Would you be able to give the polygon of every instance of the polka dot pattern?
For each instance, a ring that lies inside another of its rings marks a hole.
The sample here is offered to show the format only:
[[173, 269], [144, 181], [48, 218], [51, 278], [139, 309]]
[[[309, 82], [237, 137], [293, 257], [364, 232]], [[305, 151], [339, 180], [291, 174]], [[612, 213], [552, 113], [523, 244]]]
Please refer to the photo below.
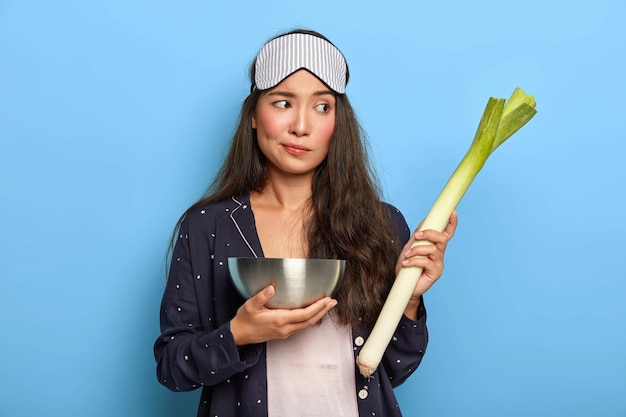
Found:
[[[177, 237], [161, 309], [161, 334], [155, 343], [158, 381], [174, 392], [203, 389], [199, 406], [199, 416], [267, 416], [267, 389], [264, 344], [236, 347], [228, 324], [243, 301], [230, 282], [227, 259], [233, 256], [259, 257], [263, 254], [256, 232], [253, 213], [247, 195], [209, 204], [192, 212], [184, 219]], [[425, 310], [421, 309], [418, 321], [413, 322], [404, 316], [388, 348], [384, 359], [385, 367], [381, 367], [369, 378], [363, 378], [355, 367], [356, 392], [354, 393], [360, 416], [401, 416], [400, 411], [392, 389], [403, 382], [417, 368], [426, 348], [427, 339]], [[390, 211], [398, 242], [408, 240], [410, 232], [401, 214], [393, 207]], [[354, 357], [357, 356], [368, 336], [367, 329], [359, 329], [352, 337]], [[311, 381], [312, 390], [316, 387], [315, 381]]]

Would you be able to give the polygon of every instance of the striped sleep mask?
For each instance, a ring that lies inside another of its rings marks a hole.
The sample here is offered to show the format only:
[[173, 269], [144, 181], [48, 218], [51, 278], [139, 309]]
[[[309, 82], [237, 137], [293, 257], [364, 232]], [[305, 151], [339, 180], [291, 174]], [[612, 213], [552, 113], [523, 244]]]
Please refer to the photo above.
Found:
[[337, 93], [344, 94], [347, 80], [347, 65], [344, 57], [340, 51], [329, 42], [317, 36], [303, 33], [292, 33], [275, 38], [265, 44], [258, 54], [255, 65], [255, 83], [252, 89], [266, 90], [274, 87], [293, 73], [301, 69], [306, 69], [322, 81], [331, 89]]

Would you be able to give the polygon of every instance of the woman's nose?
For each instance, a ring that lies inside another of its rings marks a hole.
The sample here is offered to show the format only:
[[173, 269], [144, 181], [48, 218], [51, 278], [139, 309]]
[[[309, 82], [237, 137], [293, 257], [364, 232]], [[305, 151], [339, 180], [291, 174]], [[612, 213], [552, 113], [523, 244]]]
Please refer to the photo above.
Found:
[[310, 132], [310, 124], [307, 116], [305, 110], [298, 110], [300, 111], [294, 112], [294, 116], [290, 130], [290, 134], [291, 133], [297, 136], [307, 136]]

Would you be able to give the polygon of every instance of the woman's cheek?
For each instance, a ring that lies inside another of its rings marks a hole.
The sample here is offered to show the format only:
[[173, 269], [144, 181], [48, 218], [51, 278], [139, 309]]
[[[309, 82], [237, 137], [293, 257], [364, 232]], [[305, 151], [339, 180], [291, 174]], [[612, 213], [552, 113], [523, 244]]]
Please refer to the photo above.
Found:
[[257, 128], [262, 130], [269, 136], [274, 136], [279, 129], [280, 124], [280, 119], [272, 115], [264, 113], [257, 116]]
[[323, 124], [320, 128], [320, 135], [324, 140], [328, 142], [331, 139], [334, 132], [335, 125], [335, 121], [333, 118], [333, 120]]

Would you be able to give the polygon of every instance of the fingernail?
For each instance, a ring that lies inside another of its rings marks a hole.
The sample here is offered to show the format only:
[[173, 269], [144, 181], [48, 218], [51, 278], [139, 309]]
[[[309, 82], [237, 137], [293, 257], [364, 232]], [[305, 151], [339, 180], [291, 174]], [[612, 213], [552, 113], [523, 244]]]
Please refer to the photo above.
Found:
[[265, 295], [269, 296], [273, 295], [274, 290], [273, 292], [274, 287], [270, 285], [271, 286], [268, 286], [265, 290]]

